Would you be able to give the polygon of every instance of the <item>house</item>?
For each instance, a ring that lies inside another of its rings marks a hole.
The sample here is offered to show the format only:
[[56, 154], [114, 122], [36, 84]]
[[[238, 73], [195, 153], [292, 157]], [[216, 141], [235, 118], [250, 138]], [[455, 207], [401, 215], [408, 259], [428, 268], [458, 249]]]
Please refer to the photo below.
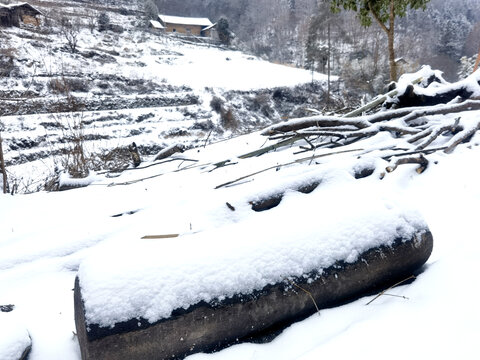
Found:
[[161, 24], [165, 29], [166, 33], [175, 33], [187, 35], [207, 37], [211, 37], [212, 31], [216, 24], [214, 24], [207, 18], [184, 17], [163, 15], [159, 15], [158, 17]]
[[43, 15], [42, 13], [31, 5], [27, 3], [19, 3], [17, 4], [12, 4], [6, 5], [0, 4], [0, 26], [13, 26], [20, 27], [20, 23], [31, 24], [37, 26], [41, 23], [37, 16], [39, 15]]
[[156, 31], [161, 31], [165, 30], [165, 29], [159, 21], [153, 20], [149, 20], [150, 28]]

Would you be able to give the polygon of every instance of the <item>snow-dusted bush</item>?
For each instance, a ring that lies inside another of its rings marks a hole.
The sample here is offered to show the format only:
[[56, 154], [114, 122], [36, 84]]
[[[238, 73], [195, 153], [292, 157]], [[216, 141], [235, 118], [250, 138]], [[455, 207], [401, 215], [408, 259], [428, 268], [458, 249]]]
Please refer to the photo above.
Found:
[[458, 73], [459, 79], [464, 79], [471, 75], [473, 71], [477, 56], [478, 55], [475, 55], [471, 57], [463, 56], [460, 60], [459, 70]]
[[214, 96], [211, 101], [210, 104], [211, 108], [216, 112], [220, 114], [223, 109], [224, 101], [220, 97]]

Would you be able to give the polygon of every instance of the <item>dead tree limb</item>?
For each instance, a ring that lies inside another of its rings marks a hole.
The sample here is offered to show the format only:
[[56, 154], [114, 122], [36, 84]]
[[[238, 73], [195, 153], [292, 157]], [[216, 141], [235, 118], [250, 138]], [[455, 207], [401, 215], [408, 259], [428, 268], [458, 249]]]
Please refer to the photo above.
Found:
[[427, 168], [429, 162], [428, 161], [423, 155], [424, 154], [421, 154], [417, 157], [406, 157], [394, 159], [389, 166], [386, 167], [386, 171], [390, 173], [394, 171], [399, 165], [410, 164], [418, 164], [420, 165], [416, 170], [417, 173], [420, 174]]
[[[404, 156], [406, 156], [420, 154], [426, 155], [434, 153], [434, 152], [444, 150], [448, 148], [444, 145], [443, 147], [433, 148], [420, 150], [408, 151], [407, 152], [391, 154], [386, 156], [384, 156], [381, 158], [387, 161], [395, 157]], [[399, 149], [394, 149], [397, 150]]]
[[459, 144], [467, 141], [478, 131], [480, 127], [480, 122], [476, 127], [469, 129], [463, 131], [459, 133], [453, 138], [451, 140], [447, 147], [444, 151], [447, 155], [448, 154], [452, 153]]
[[363, 129], [368, 127], [371, 125], [363, 119], [351, 119], [339, 117], [331, 116], [314, 116], [305, 118], [291, 120], [287, 122], [283, 122], [278, 124], [273, 125], [263, 131], [262, 135], [270, 136], [275, 134], [279, 132], [290, 132], [308, 128], [313, 127], [319, 128], [323, 127], [342, 126], [353, 126], [359, 129]]
[[454, 124], [450, 124], [445, 126], [437, 127], [433, 129], [432, 129], [431, 133], [425, 141], [424, 141], [416, 147], [416, 150], [420, 150], [424, 149], [440, 136], [444, 133], [450, 131], [454, 132], [458, 125], [460, 118], [457, 118]]
[[219, 185], [214, 188], [217, 189], [228, 186], [251, 177], [270, 170], [279, 168], [307, 161], [311, 161], [318, 158], [330, 156], [344, 153], [360, 151], [364, 149], [353, 149], [349, 150], [345, 150], [324, 154], [320, 154], [315, 156], [311, 156], [302, 158], [286, 163], [274, 165], [246, 175], [238, 178]]
[[401, 119], [407, 123], [408, 123], [422, 116], [438, 115], [442, 115], [455, 113], [467, 111], [480, 110], [480, 101], [476, 100], [468, 100], [458, 104], [448, 105], [439, 105], [421, 109], [422, 110], [416, 110], [412, 112], [408, 115]]
[[407, 140], [407, 142], [412, 144], [428, 136], [432, 133], [433, 129], [432, 128], [428, 128], [420, 132], [416, 135]]
[[303, 137], [289, 137], [289, 138], [285, 140], [275, 144], [244, 154], [238, 156], [238, 158], [243, 159], [259, 156], [271, 151], [275, 150], [278, 148], [285, 146], [290, 145], [302, 138]]
[[160, 151], [155, 158], [155, 161], [162, 160], [169, 157], [174, 154], [177, 153], [183, 153], [185, 150], [185, 146], [182, 144], [175, 144], [173, 145], [168, 147]]
[[[355, 117], [367, 111], [372, 109], [386, 101], [388, 97], [391, 97], [397, 95], [398, 91], [398, 89], [393, 89], [395, 90], [392, 90], [386, 94], [379, 96], [373, 100], [369, 103], [359, 108], [344, 115], [344, 117]], [[417, 84], [423, 80], [422, 76], [419, 78], [412, 81], [412, 84]]]
[[438, 115], [461, 112], [465, 111], [478, 110], [480, 109], [480, 101], [474, 98], [461, 103], [455, 104], [445, 104], [428, 107], [420, 107], [422, 106], [404, 108], [380, 112], [375, 114], [362, 117], [371, 124], [375, 123], [400, 118], [408, 123], [413, 121], [423, 116]]
[[386, 289], [380, 293], [367, 303], [366, 305], [368, 305], [370, 304], [383, 295], [385, 295], [386, 292], [398, 286], [407, 281], [416, 279], [416, 276], [413, 275], [397, 283]]

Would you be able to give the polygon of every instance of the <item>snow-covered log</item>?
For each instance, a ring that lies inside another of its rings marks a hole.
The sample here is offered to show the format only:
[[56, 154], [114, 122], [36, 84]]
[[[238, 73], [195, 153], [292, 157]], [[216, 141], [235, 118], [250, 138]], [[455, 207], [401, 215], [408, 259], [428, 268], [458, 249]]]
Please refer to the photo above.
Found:
[[156, 155], [155, 159], [156, 161], [161, 160], [162, 160], [171, 156], [176, 153], [183, 153], [185, 150], [185, 146], [182, 144], [174, 144], [162, 150]]
[[[407, 83], [405, 78], [403, 82], [399, 82], [398, 95], [387, 100], [384, 104], [384, 108], [399, 108], [425, 106], [434, 106], [440, 104], [444, 104], [452, 102], [462, 102], [466, 100], [478, 98], [480, 94], [480, 73], [475, 73], [463, 80], [453, 83], [449, 83], [444, 80], [438, 72], [432, 71], [429, 67], [425, 67], [419, 72], [428, 80], [421, 85], [417, 86]], [[413, 74], [407, 74], [408, 78], [412, 78]]]
[[[83, 264], [75, 283], [75, 321], [83, 360], [94, 360], [112, 359], [121, 360], [180, 359], [192, 353], [214, 351], [235, 343], [260, 335], [268, 334], [315, 313], [319, 309], [336, 305], [358, 297], [363, 294], [384, 288], [417, 272], [430, 256], [433, 246], [433, 238], [427, 227], [419, 221], [407, 222], [401, 217], [370, 233], [370, 240], [379, 244], [357, 254], [354, 260], [347, 258], [335, 261], [328, 267], [313, 267], [309, 272], [294, 275], [296, 264], [306, 260], [298, 257], [298, 249], [292, 248], [288, 253], [290, 277], [285, 272], [274, 282], [269, 282], [260, 287], [251, 286], [250, 291], [240, 290], [234, 294], [226, 290], [233, 283], [253, 280], [247, 273], [247, 265], [261, 278], [276, 272], [282, 262], [280, 249], [267, 246], [269, 254], [262, 254], [261, 244], [255, 256], [251, 253], [248, 265], [240, 255], [235, 261], [230, 253], [224, 255], [232, 269], [217, 270], [215, 258], [210, 259], [209, 269], [205, 274], [192, 272], [196, 264], [183, 264], [186, 276], [183, 280], [173, 275], [183, 266], [177, 263], [165, 268], [166, 274], [155, 273], [154, 280], [160, 284], [149, 283], [150, 287], [139, 289], [137, 284], [128, 280], [133, 270], [129, 265], [122, 269], [111, 269], [96, 258]], [[328, 242], [319, 229], [317, 252], [307, 251], [314, 258], [321, 258], [326, 253], [322, 249], [322, 239]], [[335, 241], [337, 247], [355, 244], [356, 225], [352, 224], [347, 243]], [[111, 270], [120, 281], [102, 282], [103, 274], [99, 273], [100, 269], [107, 272]], [[143, 261], [142, 270], [154, 271], [148, 261]], [[148, 273], [141, 277], [143, 282], [148, 282], [150, 277]], [[166, 305], [173, 299], [178, 302], [170, 308]], [[203, 298], [211, 300], [189, 301], [188, 298]], [[403, 224], [404, 229], [399, 232], [398, 221]], [[223, 281], [217, 282], [214, 278], [218, 275]], [[221, 291], [216, 294], [206, 295], [211, 291]], [[271, 244], [283, 243], [277, 240]], [[131, 254], [132, 260], [137, 255]], [[238, 284], [233, 287], [243, 288]], [[117, 289], [115, 283], [122, 287]]]
[[32, 340], [28, 332], [20, 323], [18, 318], [12, 313], [10, 313], [11, 309], [8, 309], [9, 314], [1, 313], [5, 310], [0, 310], [0, 359], [5, 360], [27, 360], [32, 348]]

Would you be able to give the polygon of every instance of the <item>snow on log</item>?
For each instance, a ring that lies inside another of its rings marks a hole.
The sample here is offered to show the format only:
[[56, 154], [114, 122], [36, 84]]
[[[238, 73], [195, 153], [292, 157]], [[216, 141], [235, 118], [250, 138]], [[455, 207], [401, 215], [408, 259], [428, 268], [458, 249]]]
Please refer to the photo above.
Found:
[[14, 314], [9, 312], [8, 314], [3, 313], [3, 309], [0, 313], [0, 359], [5, 360], [23, 360], [27, 359], [32, 347], [32, 341], [28, 332], [17, 320]]
[[[430, 80], [425, 83], [415, 86], [408, 83], [407, 78], [403, 81], [399, 80], [398, 94], [385, 102], [384, 107], [389, 108], [393, 107], [397, 108], [426, 106], [433, 106], [441, 104], [446, 104], [452, 102], [462, 102], [469, 99], [474, 99], [480, 97], [480, 73], [475, 73], [463, 80], [453, 83], [449, 83], [444, 80], [428, 67], [424, 67], [418, 74], [423, 73], [423, 77]], [[409, 78], [414, 75], [408, 74]]]
[[[418, 214], [368, 197], [371, 201], [348, 207], [329, 208], [325, 211], [295, 211], [295, 227], [283, 220], [273, 224], [268, 221], [270, 213], [273, 220], [282, 206], [268, 211], [256, 218], [265, 226], [246, 224], [181, 236], [174, 239], [140, 240], [133, 245], [118, 245], [113, 249], [96, 252], [82, 262], [75, 284], [75, 321], [83, 360], [115, 359], [119, 360], [180, 359], [192, 353], [214, 351], [261, 334], [268, 334], [315, 313], [318, 309], [337, 305], [366, 293], [387, 287], [417, 271], [429, 259], [433, 246], [433, 238], [425, 223]], [[297, 197], [315, 197], [315, 191], [308, 195], [301, 194]]]
[[185, 146], [182, 144], [174, 144], [162, 150], [156, 155], [155, 160], [155, 161], [162, 160], [171, 156], [176, 153], [183, 153], [185, 150]]

